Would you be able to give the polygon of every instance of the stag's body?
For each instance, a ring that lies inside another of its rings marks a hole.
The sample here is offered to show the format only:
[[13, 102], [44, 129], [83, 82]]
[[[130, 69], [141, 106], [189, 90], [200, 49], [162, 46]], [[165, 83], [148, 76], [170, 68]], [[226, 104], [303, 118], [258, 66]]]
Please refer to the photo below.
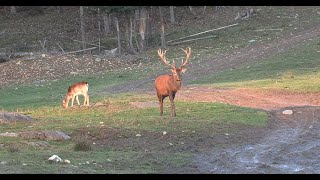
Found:
[[80, 104], [78, 97], [79, 95], [83, 95], [84, 97], [84, 101], [83, 105], [89, 106], [89, 100], [88, 89], [89, 85], [88, 82], [78, 82], [76, 83], [75, 83], [70, 86], [69, 85], [68, 91], [65, 97], [65, 98], [62, 103], [63, 107], [66, 108], [68, 107], [69, 101], [71, 98], [71, 107], [73, 107], [74, 99], [76, 99], [79, 106]]
[[187, 48], [187, 50], [183, 50], [187, 55], [187, 57], [185, 61], [181, 66], [180, 68], [176, 68], [174, 63], [173, 61], [173, 65], [170, 65], [167, 61], [165, 57], [165, 50], [164, 52], [159, 49], [158, 52], [158, 56], [159, 54], [160, 58], [165, 65], [171, 66], [171, 68], [172, 74], [162, 75], [158, 76], [155, 81], [154, 84], [159, 102], [160, 108], [160, 116], [164, 115], [163, 114], [163, 102], [164, 98], [169, 96], [171, 109], [171, 116], [176, 116], [176, 112], [175, 107], [174, 100], [176, 93], [181, 87], [182, 83], [181, 78], [181, 72], [185, 73], [186, 69], [185, 66], [187, 63], [191, 53], [191, 48]]

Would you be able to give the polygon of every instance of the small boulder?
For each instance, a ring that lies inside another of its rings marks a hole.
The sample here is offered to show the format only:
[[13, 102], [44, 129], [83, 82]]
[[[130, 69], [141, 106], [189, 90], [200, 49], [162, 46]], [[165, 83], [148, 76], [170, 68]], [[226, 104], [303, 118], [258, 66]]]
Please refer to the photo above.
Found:
[[292, 115], [293, 113], [293, 111], [291, 110], [284, 110], [282, 113], [282, 114], [287, 115]]
[[61, 158], [60, 157], [56, 155], [52, 155], [48, 160], [48, 161], [53, 162], [63, 162]]

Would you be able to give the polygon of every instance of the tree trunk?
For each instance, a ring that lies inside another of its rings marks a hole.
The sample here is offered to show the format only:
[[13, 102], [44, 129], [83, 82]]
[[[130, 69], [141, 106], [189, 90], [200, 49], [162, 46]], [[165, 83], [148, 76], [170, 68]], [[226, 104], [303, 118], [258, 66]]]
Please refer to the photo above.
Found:
[[10, 6], [10, 14], [13, 15], [17, 13], [16, 6]]
[[[137, 23], [136, 21], [140, 19], [140, 10], [138, 9], [134, 11], [136, 12], [135, 13], [133, 23], [133, 28], [134, 30], [132, 31], [136, 32]], [[138, 51], [140, 52], [142, 51], [137, 38], [136, 33], [134, 33], [135, 41]]]
[[164, 48], [166, 47], [165, 40], [164, 32], [164, 28], [165, 24], [164, 25], [164, 20], [162, 12], [161, 6], [159, 6], [159, 11], [161, 26], [161, 47]]
[[119, 26], [119, 22], [117, 18], [118, 17], [114, 17], [116, 26], [118, 41], [118, 52], [120, 56], [121, 54], [121, 46], [120, 33]]
[[130, 49], [130, 41], [129, 28], [130, 18], [126, 16], [125, 19], [126, 19], [124, 23], [125, 23], [125, 29], [126, 43], [127, 41], [126, 45], [127, 47], [125, 48]]
[[174, 6], [170, 6], [170, 20], [172, 24], [175, 24], [175, 20], [174, 11]]
[[135, 34], [135, 29], [133, 24], [135, 23], [132, 22], [132, 18], [130, 18], [130, 36], [129, 43], [131, 51], [135, 54], [137, 54], [137, 52], [134, 47], [133, 45], [133, 41], [132, 43], [133, 39], [133, 31]]
[[147, 11], [145, 7], [143, 7], [140, 11], [140, 22], [139, 31], [141, 38], [141, 46], [143, 51], [147, 50], [146, 49], [146, 25]]
[[107, 36], [110, 32], [111, 31], [110, 24], [111, 24], [109, 20], [109, 14], [104, 14], [103, 16], [104, 28], [105, 36]]
[[86, 45], [85, 41], [86, 43], [85, 35], [84, 22], [84, 18], [83, 20], [84, 13], [83, 6], [80, 6], [80, 24], [81, 38], [83, 42], [82, 45], [83, 49], [86, 49]]
[[146, 48], [149, 47], [149, 40], [151, 39], [152, 35], [151, 21], [150, 14], [150, 9], [146, 9], [146, 19], [147, 17], [146, 22]]
[[196, 13], [196, 11], [195, 13], [192, 7], [193, 6], [188, 6], [190, 11], [192, 14], [193, 15], [197, 18], [199, 18], [199, 17]]
[[99, 49], [98, 50], [100, 55], [101, 49], [101, 45], [100, 47], [101, 43], [101, 19], [100, 10], [98, 7], [98, 41]]
[[56, 6], [57, 10], [59, 14], [62, 13], [63, 13], [63, 9], [62, 6]]

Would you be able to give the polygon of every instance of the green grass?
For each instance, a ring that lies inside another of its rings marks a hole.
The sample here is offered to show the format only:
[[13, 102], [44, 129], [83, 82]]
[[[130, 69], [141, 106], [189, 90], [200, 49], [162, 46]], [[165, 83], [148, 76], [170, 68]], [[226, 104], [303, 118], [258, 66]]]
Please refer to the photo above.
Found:
[[277, 89], [283, 89], [295, 91], [310, 92], [318, 92], [320, 89], [320, 61], [318, 61], [319, 53], [319, 43], [320, 39], [314, 39], [300, 45], [295, 48], [280, 54], [277, 54], [266, 58], [254, 64], [240, 67], [236, 69], [224, 71], [209, 75], [199, 80], [194, 81], [191, 83], [213, 85], [219, 87], [239, 87], [254, 88]]
[[[0, 132], [14, 132], [34, 130], [60, 130], [68, 134], [72, 134], [84, 128], [91, 134], [98, 134], [103, 131], [101, 121], [105, 127], [118, 129], [124, 137], [130, 137], [140, 132], [143, 137], [146, 132], [162, 133], [164, 130], [172, 135], [180, 137], [181, 132], [185, 132], [183, 136], [198, 137], [201, 135], [217, 135], [217, 134], [236, 131], [238, 125], [252, 127], [262, 127], [266, 124], [267, 114], [263, 111], [229, 105], [218, 103], [204, 103], [176, 102], [178, 116], [175, 118], [170, 117], [168, 103], [165, 104], [165, 112], [163, 117], [159, 116], [158, 107], [154, 107], [145, 109], [137, 109], [132, 107], [128, 102], [135, 101], [147, 101], [154, 100], [154, 97], [148, 96], [142, 97], [138, 94], [127, 93], [115, 95], [109, 98], [111, 104], [107, 107], [99, 108], [77, 108], [64, 110], [59, 106], [28, 108], [23, 109], [21, 113], [27, 114], [35, 118], [33, 122], [26, 124], [22, 123], [10, 124], [3, 124], [0, 128]], [[183, 152], [165, 152], [158, 146], [153, 147], [147, 146], [141, 149], [134, 149], [130, 146], [122, 147], [120, 151], [114, 147], [107, 147], [89, 146], [92, 141], [81, 139], [74, 139], [67, 141], [49, 141], [51, 147], [44, 149], [35, 149], [20, 142], [29, 141], [39, 141], [19, 138], [5, 137], [1, 137], [3, 143], [5, 148], [0, 149], [0, 153], [1, 161], [5, 161], [8, 163], [0, 171], [2, 173], [91, 173], [112, 173], [116, 174], [129, 173], [158, 173], [164, 171], [168, 168], [182, 168], [192, 161], [193, 154], [187, 151]], [[71, 160], [71, 164], [50, 163], [46, 160], [53, 154], [57, 154], [63, 159]], [[144, 148], [151, 148], [155, 150], [145, 152]], [[169, 141], [177, 144], [176, 140], [174, 141]], [[159, 146], [163, 146], [162, 142]]]
[[[132, 71], [125, 71], [121, 69], [115, 72], [108, 72], [96, 75], [79, 76], [66, 79], [62, 79], [57, 81], [52, 81], [36, 85], [36, 84], [19, 85], [13, 86], [4, 87], [0, 89], [1, 93], [0, 109], [5, 109], [14, 110], [24, 108], [36, 108], [46, 106], [50, 107], [59, 106], [64, 98], [67, 92], [68, 87], [74, 82], [85, 81], [89, 82], [89, 96], [91, 96], [90, 101], [93, 102], [100, 100], [103, 95], [106, 95], [105, 90], [106, 88], [132, 80], [141, 78], [145, 74], [151, 71], [151, 68], [144, 71], [140, 69], [135, 69]], [[83, 96], [80, 96], [79, 99], [82, 104], [83, 102]]]

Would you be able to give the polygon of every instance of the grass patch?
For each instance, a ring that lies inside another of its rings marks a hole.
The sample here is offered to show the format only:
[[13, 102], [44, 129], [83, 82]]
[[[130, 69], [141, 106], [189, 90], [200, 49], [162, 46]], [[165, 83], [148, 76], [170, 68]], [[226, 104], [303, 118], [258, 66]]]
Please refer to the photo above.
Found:
[[320, 89], [320, 62], [318, 61], [319, 51], [318, 53], [320, 39], [313, 39], [315, 40], [310, 40], [306, 43], [300, 45], [284, 53], [274, 55], [254, 64], [240, 67], [236, 69], [220, 72], [213, 74], [192, 82], [192, 83], [201, 84], [213, 85], [212, 82], [215, 82], [214, 86], [221, 87], [235, 87], [258, 88], [282, 89], [306, 92], [318, 92]]
[[93, 144], [89, 142], [84, 140], [78, 140], [75, 145], [74, 148], [75, 151], [88, 151], [92, 150], [92, 146], [90, 145]]

